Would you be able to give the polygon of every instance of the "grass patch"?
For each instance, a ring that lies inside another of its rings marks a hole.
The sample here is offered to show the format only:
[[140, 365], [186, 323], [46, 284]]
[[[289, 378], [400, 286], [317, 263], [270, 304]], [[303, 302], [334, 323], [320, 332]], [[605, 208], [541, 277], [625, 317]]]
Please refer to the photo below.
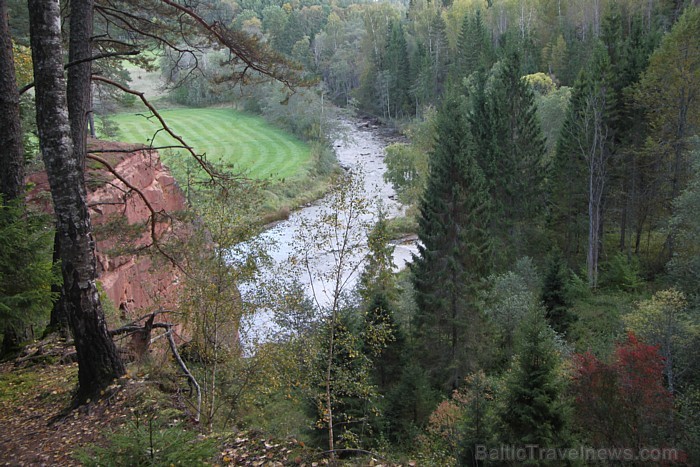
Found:
[[11, 372], [0, 374], [0, 401], [9, 401], [19, 399], [24, 395], [26, 395], [34, 391], [39, 382], [39, 378], [37, 373], [32, 371], [25, 371], [24, 370]]
[[[204, 153], [209, 161], [232, 166], [232, 170], [244, 172], [251, 178], [280, 180], [305, 178], [312, 170], [312, 160], [310, 148], [307, 144], [289, 134], [270, 125], [261, 118], [242, 113], [233, 109], [215, 108], [204, 109], [175, 109], [161, 111], [162, 115], [174, 132], [180, 136], [199, 153]], [[109, 117], [118, 125], [119, 131], [118, 140], [131, 143], [153, 144], [153, 146], [163, 146], [177, 144], [170, 136], [161, 131], [153, 138], [159, 127], [155, 119], [146, 119], [143, 114], [129, 113], [122, 113]], [[165, 163], [170, 167], [182, 186], [187, 178], [187, 156], [183, 150], [161, 152]]]
[[[263, 203], [259, 208], [257, 217], [265, 223], [286, 219], [291, 211], [323, 196], [328, 189], [331, 174], [337, 167], [332, 150], [320, 144], [307, 144], [292, 135], [269, 124], [264, 119], [229, 108], [183, 108], [164, 110], [160, 112], [170, 127], [199, 153], [205, 153], [209, 161], [231, 167], [227, 170], [244, 173], [250, 178], [266, 181]], [[117, 126], [117, 135], [114, 139], [125, 142], [164, 146], [176, 144], [176, 141], [162, 131], [151, 141], [158, 129], [157, 121], [135, 113], [119, 113], [109, 117], [109, 121]], [[164, 163], [168, 166], [183, 190], [197, 192], [197, 181], [204, 178], [196, 163], [185, 150], [160, 150]]]

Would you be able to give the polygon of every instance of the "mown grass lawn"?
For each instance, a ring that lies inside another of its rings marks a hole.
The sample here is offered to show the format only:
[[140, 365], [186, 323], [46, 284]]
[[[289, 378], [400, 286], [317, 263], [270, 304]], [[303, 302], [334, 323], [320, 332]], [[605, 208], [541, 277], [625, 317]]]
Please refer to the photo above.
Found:
[[[263, 179], [267, 178], [282, 179], [290, 179], [299, 178], [307, 174], [312, 164], [310, 146], [291, 135], [273, 127], [261, 118], [242, 113], [232, 109], [213, 108], [197, 109], [181, 109], [163, 110], [161, 114], [171, 128], [199, 153], [205, 153], [208, 160], [219, 163], [232, 164], [235, 171], [244, 171], [251, 178]], [[162, 131], [151, 141], [159, 127], [156, 118], [146, 119], [142, 114], [122, 113], [109, 117], [118, 125], [119, 134], [115, 139], [124, 142], [150, 144], [154, 146], [163, 146], [177, 144], [175, 140]], [[184, 151], [160, 151], [166, 164], [171, 165], [177, 178], [186, 156]]]

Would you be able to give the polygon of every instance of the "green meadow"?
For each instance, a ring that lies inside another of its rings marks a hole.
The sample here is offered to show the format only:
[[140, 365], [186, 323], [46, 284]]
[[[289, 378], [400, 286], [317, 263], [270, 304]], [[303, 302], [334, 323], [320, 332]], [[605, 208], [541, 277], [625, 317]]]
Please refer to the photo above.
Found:
[[[270, 125], [264, 119], [231, 109], [217, 108], [185, 108], [181, 109], [162, 110], [161, 114], [171, 129], [185, 140], [196, 152], [205, 154], [209, 161], [233, 166], [235, 172], [245, 172], [249, 177], [259, 179], [299, 179], [308, 173], [312, 166], [311, 150], [307, 144], [291, 135]], [[157, 147], [178, 144], [175, 140], [162, 130], [154, 137], [159, 127], [158, 121], [154, 118], [146, 119], [143, 114], [131, 113], [120, 113], [109, 117], [119, 128], [118, 140], [131, 143], [140, 143]], [[164, 150], [160, 151], [166, 164], [171, 166], [176, 176], [180, 175], [186, 155], [184, 150]]]

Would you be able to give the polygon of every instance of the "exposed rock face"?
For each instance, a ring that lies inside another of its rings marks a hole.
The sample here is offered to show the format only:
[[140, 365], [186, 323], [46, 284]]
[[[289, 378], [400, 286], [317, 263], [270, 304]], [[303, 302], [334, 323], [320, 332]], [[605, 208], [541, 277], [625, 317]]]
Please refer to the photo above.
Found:
[[[151, 244], [150, 226], [144, 226], [152, 214], [140, 196], [98, 163], [89, 160], [86, 175], [88, 190], [88, 203], [95, 234], [99, 279], [108, 297], [125, 318], [134, 318], [143, 311], [158, 306], [171, 307], [175, 302], [179, 280], [179, 271], [171, 264], [161, 260], [154, 268], [153, 261], [148, 255], [122, 255], [110, 254], [122, 233], [119, 228], [106, 229], [106, 224], [113, 221], [126, 222], [129, 226], [144, 225], [133, 240], [129, 241], [130, 246], [141, 247]], [[90, 141], [89, 146], [93, 149], [103, 150], [130, 149], [127, 153], [104, 153], [98, 154], [104, 159], [131, 185], [142, 193], [157, 213], [172, 213], [185, 210], [187, 200], [167, 168], [162, 165], [157, 151], [146, 150], [127, 144], [96, 141]], [[31, 175], [29, 180], [38, 186], [29, 196], [37, 203], [42, 204], [47, 211], [51, 209], [50, 198], [40, 193], [48, 188], [45, 173]], [[173, 224], [160, 215], [156, 230], [158, 237], [173, 235]], [[186, 231], [181, 227], [179, 234]]]

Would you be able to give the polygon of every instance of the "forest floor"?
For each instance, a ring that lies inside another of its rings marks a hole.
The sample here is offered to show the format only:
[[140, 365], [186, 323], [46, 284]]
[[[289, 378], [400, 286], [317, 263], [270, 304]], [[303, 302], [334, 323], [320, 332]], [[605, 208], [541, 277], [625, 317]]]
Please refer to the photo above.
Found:
[[[73, 346], [54, 341], [31, 345], [17, 359], [0, 363], [0, 465], [17, 466], [67, 466], [82, 465], [76, 454], [84, 451], [90, 459], [91, 451], [85, 449], [91, 446], [105, 446], [109, 444], [111, 434], [121, 431], [146, 410], [155, 415], [174, 409], [182, 415], [184, 408], [179, 397], [160, 390], [158, 382], [139, 370], [132, 370], [109, 387], [104, 398], [71, 411], [66, 411], [77, 383], [78, 363], [60, 363], [61, 356], [70, 355]], [[216, 435], [218, 449], [208, 465], [263, 466], [327, 466], [328, 461], [323, 454], [294, 439], [273, 439], [254, 429]], [[375, 458], [368, 461], [351, 464], [382, 466]], [[189, 423], [191, 429], [197, 432], [197, 425]]]
[[0, 364], [0, 424], [3, 428], [0, 434], [0, 463], [6, 465], [78, 465], [72, 456], [77, 447], [96, 441], [102, 435], [102, 431], [117, 419], [126, 417], [128, 411], [118, 403], [125, 397], [117, 393], [116, 400], [90, 405], [61, 417], [61, 413], [69, 404], [77, 376], [77, 364], [73, 363], [67, 365], [44, 364], [23, 368], [15, 366], [14, 362]]

